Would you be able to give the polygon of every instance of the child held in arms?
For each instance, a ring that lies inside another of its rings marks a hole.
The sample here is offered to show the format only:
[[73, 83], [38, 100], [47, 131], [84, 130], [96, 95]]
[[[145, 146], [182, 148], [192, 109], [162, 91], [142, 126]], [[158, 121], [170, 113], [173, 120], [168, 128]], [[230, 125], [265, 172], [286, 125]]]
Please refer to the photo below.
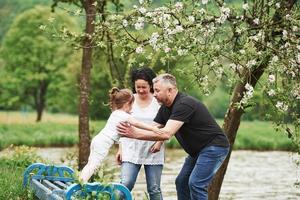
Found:
[[94, 173], [101, 165], [103, 160], [107, 155], [111, 146], [116, 142], [118, 142], [120, 137], [117, 132], [117, 125], [121, 122], [126, 122], [138, 128], [153, 131], [159, 134], [161, 133], [158, 127], [148, 125], [138, 121], [131, 116], [130, 113], [134, 101], [134, 97], [132, 93], [129, 89], [119, 89], [114, 87], [109, 91], [110, 100], [109, 104], [112, 112], [105, 126], [92, 140], [90, 148], [90, 153], [89, 157], [88, 162], [80, 174], [79, 178], [82, 183], [86, 183]]

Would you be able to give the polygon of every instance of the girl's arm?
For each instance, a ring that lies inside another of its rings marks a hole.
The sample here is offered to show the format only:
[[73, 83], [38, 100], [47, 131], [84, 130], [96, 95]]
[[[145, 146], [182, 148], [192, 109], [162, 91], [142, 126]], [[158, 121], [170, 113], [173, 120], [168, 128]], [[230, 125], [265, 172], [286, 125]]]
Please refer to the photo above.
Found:
[[132, 117], [130, 117], [127, 122], [128, 122], [135, 127], [146, 130], [151, 131], [152, 131], [158, 134], [162, 134], [163, 132], [157, 127], [159, 126], [149, 125], [147, 124], [139, 121]]

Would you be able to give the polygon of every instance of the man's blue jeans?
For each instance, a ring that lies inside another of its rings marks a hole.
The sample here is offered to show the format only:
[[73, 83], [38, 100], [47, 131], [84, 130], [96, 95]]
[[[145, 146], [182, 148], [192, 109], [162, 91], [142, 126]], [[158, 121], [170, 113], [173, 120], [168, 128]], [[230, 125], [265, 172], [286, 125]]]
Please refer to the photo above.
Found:
[[[163, 165], [144, 165], [145, 172], [147, 185], [147, 189], [150, 199], [151, 200], [163, 200], [160, 186], [162, 170], [163, 169]], [[135, 164], [128, 162], [122, 162], [121, 171], [121, 183], [127, 187], [130, 191], [132, 190], [135, 184], [138, 174], [140, 170], [141, 166], [140, 164]]]
[[208, 196], [207, 189], [209, 184], [212, 180], [217, 171], [225, 159], [229, 151], [229, 147], [227, 148], [215, 146], [210, 146], [205, 148], [199, 153], [197, 157], [186, 156], [187, 157], [181, 170], [175, 181], [176, 185], [177, 194], [178, 200], [207, 200]]

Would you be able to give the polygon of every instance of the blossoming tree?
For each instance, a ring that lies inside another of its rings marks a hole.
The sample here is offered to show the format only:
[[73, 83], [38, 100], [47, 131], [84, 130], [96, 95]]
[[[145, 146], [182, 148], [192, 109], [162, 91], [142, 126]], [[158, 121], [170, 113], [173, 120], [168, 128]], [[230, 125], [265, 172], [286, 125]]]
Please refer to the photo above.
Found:
[[[247, 0], [239, 1], [207, 0], [191, 1], [193, 0], [173, 1], [163, 5], [149, 1], [140, 0], [131, 10], [123, 12], [119, 11], [103, 14], [93, 22], [95, 26], [94, 32], [84, 34], [93, 41], [94, 47], [103, 46], [103, 38], [108, 32], [111, 36], [109, 42], [113, 48], [123, 49], [119, 56], [124, 57], [135, 53], [134, 57], [128, 60], [129, 64], [135, 62], [141, 57], [144, 63], [153, 60], [155, 54], [160, 53], [162, 62], [170, 61], [174, 62], [179, 58], [185, 57], [193, 61], [193, 67], [183, 67], [179, 69], [192, 83], [197, 82], [204, 94], [209, 95], [219, 82], [226, 83], [231, 90], [231, 99], [224, 119], [223, 128], [229, 139], [232, 148], [233, 147], [242, 116], [246, 111], [246, 109], [256, 103], [253, 98], [254, 92], [258, 90], [263, 92], [265, 101], [274, 107], [268, 112], [269, 119], [273, 120], [278, 127], [283, 128], [287, 134], [297, 145], [300, 141], [299, 131], [300, 119], [299, 115], [300, 107], [300, 19], [299, 3], [295, 0]], [[219, 193], [230, 157], [230, 153], [226, 160], [218, 172], [209, 190], [209, 199], [218, 199]], [[95, 4], [89, 5], [96, 7], [105, 1], [95, 0]], [[72, 35], [69, 31], [67, 35]]]
[[[171, 0], [169, 4], [158, 6], [148, 1], [140, 0], [138, 5], [134, 6], [132, 10], [126, 13], [112, 15], [104, 24], [98, 24], [98, 30], [109, 30], [115, 34], [115, 45], [123, 48], [122, 56], [135, 52], [136, 56], [150, 61], [155, 51], [164, 53], [162, 60], [175, 60], [179, 57], [188, 57], [194, 61], [193, 68], [181, 68], [182, 73], [198, 84], [203, 93], [208, 95], [220, 80], [225, 81], [232, 90], [232, 95], [224, 121], [223, 128], [229, 139], [232, 148], [233, 147], [242, 116], [248, 107], [255, 103], [252, 97], [256, 89], [264, 92], [264, 98], [274, 107], [268, 114], [278, 127], [283, 128], [287, 134], [295, 143], [299, 144], [299, 131], [300, 119], [299, 115], [300, 97], [300, 16], [299, 7], [296, 0], [240, 1], [232, 3], [221, 0], [210, 1], [206, 0], [198, 1], [187, 1], [175, 2]], [[209, 199], [218, 199], [221, 186], [230, 157], [230, 154], [218, 173], [209, 189]], [[290, 119], [288, 124], [286, 118]]]

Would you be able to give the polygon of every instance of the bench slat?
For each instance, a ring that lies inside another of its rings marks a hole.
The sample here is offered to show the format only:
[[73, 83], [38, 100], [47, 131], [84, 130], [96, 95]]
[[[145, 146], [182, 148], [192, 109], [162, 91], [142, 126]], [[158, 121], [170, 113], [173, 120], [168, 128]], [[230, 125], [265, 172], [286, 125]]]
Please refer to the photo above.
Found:
[[[65, 189], [68, 187], [67, 183], [66, 183], [59, 181], [54, 181], [55, 184], [60, 186], [61, 187]], [[72, 184], [71, 182], [70, 185]]]
[[42, 181], [43, 185], [44, 185], [52, 190], [61, 190], [63, 189], [59, 187], [53, 183], [48, 180], [44, 180]]
[[52, 194], [52, 191], [48, 188], [45, 186], [40, 182], [36, 180], [31, 180], [30, 183], [30, 185], [33, 190], [35, 194], [39, 199], [52, 200], [62, 200], [64, 199], [54, 194]]

